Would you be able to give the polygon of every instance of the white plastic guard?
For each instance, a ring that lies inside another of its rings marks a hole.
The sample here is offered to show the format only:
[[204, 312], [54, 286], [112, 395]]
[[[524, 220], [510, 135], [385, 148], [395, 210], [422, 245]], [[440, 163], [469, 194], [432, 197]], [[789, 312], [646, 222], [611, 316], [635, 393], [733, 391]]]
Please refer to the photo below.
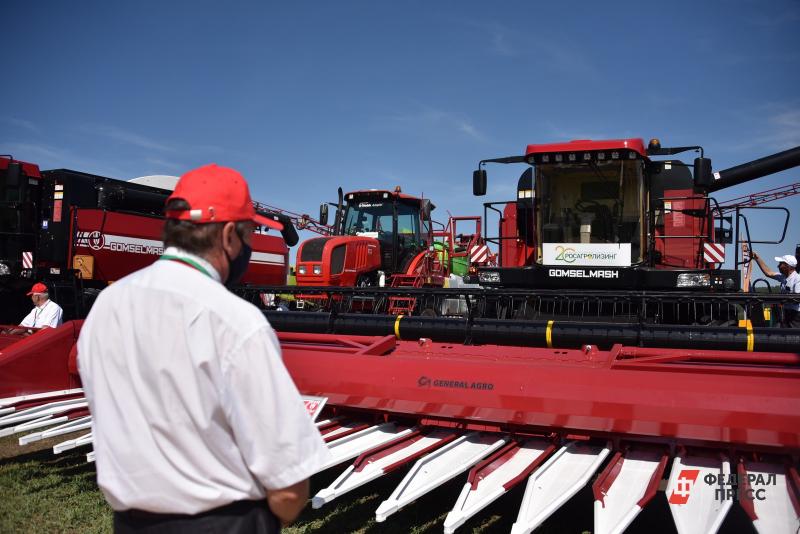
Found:
[[713, 534], [718, 531], [733, 502], [732, 499], [718, 499], [717, 489], [727, 490], [730, 486], [706, 483], [706, 476], [719, 480], [721, 474], [727, 482], [730, 474], [730, 463], [727, 458], [704, 456], [679, 456], [675, 457], [665, 493], [674, 522], [679, 534]]
[[557, 451], [552, 457], [529, 478], [517, 520], [512, 527], [512, 534], [530, 533], [539, 526], [584, 486], [609, 454], [611, 449], [611, 444], [597, 445], [581, 442], [572, 442]]
[[511, 489], [516, 478], [522, 477], [522, 483], [529, 470], [542, 461], [553, 449], [552, 442], [540, 439], [531, 439], [520, 443], [514, 442], [496, 452], [492, 457], [486, 459], [485, 463], [490, 461], [488, 472], [484, 477], [477, 470], [475, 483], [466, 482], [453, 508], [447, 516], [444, 522], [444, 534], [451, 534], [473, 516]]
[[615, 477], [605, 491], [594, 502], [594, 534], [618, 534], [624, 532], [650, 499], [644, 500], [649, 487], [657, 488], [663, 474], [668, 458], [663, 452], [652, 450], [633, 450], [614, 457], [604, 473]]
[[332, 442], [327, 446], [332, 454], [332, 459], [319, 470], [322, 471], [346, 461], [354, 459], [362, 453], [381, 444], [404, 435], [410, 434], [413, 430], [408, 428], [400, 429], [394, 421], [370, 427]]
[[312, 499], [312, 507], [317, 509], [337, 498], [361, 486], [386, 474], [387, 467], [407, 462], [422, 451], [435, 448], [438, 444], [442, 444], [456, 432], [443, 429], [436, 429], [427, 433], [416, 436], [407, 435], [403, 443], [398, 443], [393, 450], [384, 455], [374, 458], [370, 458], [370, 451], [365, 452], [365, 464], [359, 469], [354, 465], [349, 466], [330, 486], [319, 491]]
[[485, 457], [504, 445], [509, 439], [504, 436], [500, 436], [473, 432], [460, 437], [438, 450], [418, 460], [388, 499], [381, 503], [376, 512], [376, 522], [384, 522], [387, 517], [411, 502], [468, 469]]

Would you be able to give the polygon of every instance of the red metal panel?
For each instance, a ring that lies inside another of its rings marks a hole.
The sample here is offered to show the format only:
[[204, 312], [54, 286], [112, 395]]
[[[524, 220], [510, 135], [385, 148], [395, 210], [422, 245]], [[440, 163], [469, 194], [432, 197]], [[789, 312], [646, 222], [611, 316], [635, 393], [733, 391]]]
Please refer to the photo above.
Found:
[[285, 362], [302, 393], [329, 397], [329, 404], [418, 416], [438, 417], [465, 421], [589, 433], [609, 433], [682, 439], [697, 442], [733, 443], [800, 449], [800, 375], [796, 373], [763, 375], [757, 366], [741, 364], [725, 366], [738, 369], [739, 373], [717, 372], [716, 365], [691, 364], [689, 370], [651, 364], [635, 369], [615, 367], [612, 353], [491, 346], [472, 347], [433, 343], [423, 346], [413, 342], [400, 342], [392, 354], [377, 357], [328, 352], [317, 342], [312, 349], [295, 344], [283, 346]]
[[[89, 255], [94, 257], [94, 278], [103, 281], [115, 281], [154, 262], [164, 250], [161, 236], [164, 222], [161, 218], [105, 211], [97, 209], [75, 209], [75, 229], [77, 237], [70, 252], [74, 255]], [[252, 243], [253, 252], [273, 254], [282, 258], [283, 264], [251, 263], [242, 282], [269, 285], [281, 285], [286, 282], [288, 250], [284, 241], [279, 237], [254, 233]]]
[[31, 178], [40, 179], [41, 175], [40, 170], [38, 165], [17, 160], [12, 160], [8, 158], [4, 157], [0, 157], [0, 170], [4, 170], [8, 168], [9, 164], [13, 161], [20, 164], [23, 172], [26, 176]]
[[72, 347], [76, 342], [83, 321], [72, 321], [55, 328], [45, 328], [28, 337], [21, 337], [17, 342], [0, 349], [0, 398], [10, 397], [78, 387], [78, 378], [68, 372], [68, 355]]
[[647, 158], [647, 152], [643, 140], [635, 138], [629, 139], [601, 140], [573, 140], [568, 142], [544, 144], [532, 144], [527, 146], [526, 155], [541, 153], [574, 152], [610, 150], [619, 150], [626, 149], [635, 151], [643, 157]]

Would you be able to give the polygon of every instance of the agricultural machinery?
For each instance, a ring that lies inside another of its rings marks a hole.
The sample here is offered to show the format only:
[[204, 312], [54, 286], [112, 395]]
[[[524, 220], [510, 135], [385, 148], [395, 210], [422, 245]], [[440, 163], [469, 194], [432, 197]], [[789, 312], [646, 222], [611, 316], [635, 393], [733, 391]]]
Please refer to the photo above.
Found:
[[[40, 171], [38, 165], [17, 161], [10, 157], [0, 157], [0, 220], [2, 224], [0, 245], [0, 323], [19, 321], [31, 307], [25, 295], [35, 281], [47, 281], [52, 297], [64, 308], [67, 319], [84, 317], [97, 293], [108, 284], [155, 261], [162, 252], [163, 205], [170, 192], [168, 183], [156, 187], [64, 169]], [[288, 246], [297, 242], [295, 230], [281, 214], [267, 213], [285, 224], [282, 237], [262, 233], [254, 234], [252, 264], [243, 282], [261, 284], [285, 284], [288, 270]]]
[[[480, 285], [445, 289], [404, 287], [318, 288], [319, 296], [331, 299], [329, 307], [340, 313], [362, 311], [355, 304], [366, 298], [379, 303], [369, 311], [392, 314], [389, 303], [402, 297], [426, 304], [406, 313], [417, 314], [424, 309], [450, 316], [448, 303], [459, 302], [459, 314], [477, 318], [539, 320], [592, 320], [665, 324], [732, 326], [745, 318], [763, 326], [775, 320], [782, 297], [742, 292], [750, 265], [749, 250], [758, 245], [780, 243], [785, 239], [790, 213], [785, 207], [763, 206], [765, 202], [800, 193], [800, 183], [721, 203], [710, 194], [800, 164], [800, 146], [715, 173], [700, 146], [664, 148], [655, 139], [646, 147], [641, 138], [602, 141], [584, 141], [528, 146], [525, 155], [483, 160], [473, 175], [474, 194], [486, 194], [487, 174], [483, 167], [487, 163], [528, 165], [518, 181], [516, 199], [484, 204], [485, 243], [497, 251], [496, 262], [477, 266], [475, 279]], [[768, 239], [751, 233], [748, 217], [768, 217], [775, 232]], [[670, 157], [689, 149], [701, 152], [691, 166]]]
[[[393, 190], [363, 190], [343, 194], [340, 187], [333, 227], [325, 227], [324, 235], [303, 242], [298, 249], [295, 269], [298, 289], [297, 304], [302, 308], [312, 306], [316, 309], [330, 301], [325, 293], [302, 293], [307, 288], [331, 287], [344, 288], [442, 288], [448, 283], [452, 273], [457, 284], [477, 266], [490, 263], [494, 258], [481, 238], [480, 217], [449, 217], [447, 226], [432, 221], [431, 214], [435, 207], [430, 200], [404, 194], [399, 186]], [[419, 307], [415, 297], [391, 296], [387, 301], [389, 313], [411, 313]], [[360, 300], [361, 309], [375, 309], [375, 299], [366, 296]], [[319, 221], [327, 222], [327, 204], [322, 204]], [[468, 226], [470, 231], [458, 232]]]
[[[309, 405], [323, 406], [315, 423], [333, 454], [327, 468], [339, 474], [312, 497], [313, 508], [324, 507], [391, 473], [403, 471], [402, 480], [374, 511], [380, 523], [448, 481], [459, 480], [462, 488], [444, 506], [451, 507], [441, 527], [452, 534], [500, 499], [517, 499], [519, 511], [511, 530], [514, 534], [534, 531], [587, 485], [592, 489], [594, 533], [617, 533], [640, 528], [640, 512], [660, 499], [680, 534], [731, 531], [726, 519], [737, 506], [759, 533], [796, 533], [800, 525], [800, 330], [766, 326], [763, 309], [800, 301], [800, 295], [763, 295], [738, 291], [740, 258], [734, 257], [732, 269], [720, 269], [719, 245], [726, 232], [718, 214], [734, 213], [728, 231], [736, 246], [753, 243], [738, 203], [717, 205], [707, 195], [725, 186], [797, 164], [798, 149], [715, 174], [702, 154], [694, 164], [694, 174], [674, 160], [655, 162], [650, 157], [679, 151], [631, 140], [530, 146], [525, 156], [495, 160], [501, 163], [524, 162], [535, 166], [521, 178], [517, 200], [485, 209], [499, 211], [498, 266], [477, 269], [482, 288], [382, 287], [372, 278], [368, 287], [304, 286], [296, 291], [338, 296], [330, 310], [320, 313], [263, 311], [277, 332], [286, 366]], [[71, 434], [53, 448], [56, 453], [92, 445], [91, 422], [80, 387], [75, 346], [82, 322], [73, 321], [26, 338], [0, 335], [0, 435], [20, 434], [20, 444]], [[378, 194], [353, 200], [353, 217], [336, 218], [335, 231], [318, 249], [340, 238], [364, 244], [400, 241], [401, 228], [395, 206], [380, 225], [368, 216], [359, 230], [357, 211], [402, 201]], [[407, 248], [385, 259], [376, 247], [372, 266], [402, 266], [428, 247], [409, 241]], [[406, 295], [419, 299], [412, 313], [386, 314], [391, 298]], [[386, 307], [373, 313], [351, 313], [358, 298], [384, 296]], [[467, 301], [466, 313], [443, 313], [438, 304], [452, 298]], [[435, 315], [417, 313], [427, 298], [436, 301]], [[487, 178], [481, 170], [472, 177], [480, 194]], [[313, 277], [316, 263], [324, 276], [325, 263], [318, 259], [305, 265]]]

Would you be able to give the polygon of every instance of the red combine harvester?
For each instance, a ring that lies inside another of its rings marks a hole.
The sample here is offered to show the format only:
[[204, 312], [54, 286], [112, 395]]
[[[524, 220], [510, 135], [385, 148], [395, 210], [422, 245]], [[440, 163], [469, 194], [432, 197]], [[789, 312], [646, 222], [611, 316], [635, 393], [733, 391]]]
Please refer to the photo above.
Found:
[[[63, 307], [67, 318], [83, 317], [97, 293], [108, 284], [155, 261], [162, 252], [161, 231], [163, 224], [163, 206], [169, 190], [63, 169], [40, 172], [37, 165], [17, 161], [10, 157], [0, 157], [0, 218], [3, 230], [0, 236], [0, 298], [4, 302], [0, 314], [0, 324], [18, 322], [31, 307], [26, 294], [33, 282], [43, 280], [50, 286], [53, 299]], [[286, 283], [288, 264], [287, 240], [296, 242], [297, 237], [291, 224], [285, 224], [284, 237], [259, 233], [254, 236], [252, 261], [243, 283], [277, 285]], [[285, 222], [280, 214], [274, 217]]]
[[[296, 266], [297, 292], [323, 287], [352, 288], [443, 288], [450, 275], [466, 276], [471, 265], [489, 264], [494, 258], [481, 238], [480, 217], [450, 217], [446, 226], [431, 220], [431, 213], [434, 208], [432, 201], [404, 194], [398, 186], [394, 191], [370, 190], [351, 192], [343, 195], [340, 188], [335, 221], [332, 227], [322, 226], [322, 236], [305, 241], [298, 248]], [[394, 295], [387, 300], [389, 312], [409, 314], [416, 312], [435, 313], [433, 309], [427, 309], [413, 297]], [[321, 292], [315, 294], [297, 294], [297, 307], [324, 307], [330, 303], [328, 294]], [[375, 298], [371, 296], [360, 300], [361, 309], [375, 309]], [[326, 224], [328, 204], [322, 204], [319, 220]], [[458, 224], [462, 229], [470, 224], [470, 233], [458, 233]]]
[[[553, 279], [556, 289], [494, 287], [477, 290], [411, 288], [468, 299], [468, 316], [439, 317], [343, 313], [264, 312], [278, 332], [285, 362], [301, 393], [326, 404], [317, 424], [334, 457], [325, 469], [341, 466], [339, 476], [312, 498], [317, 509], [393, 471], [406, 470], [403, 479], [375, 510], [379, 523], [451, 479], [464, 482], [442, 527], [452, 533], [515, 487], [525, 487], [512, 533], [533, 532], [586, 485], [592, 484], [594, 533], [616, 533], [641, 528], [636, 517], [657, 498], [668, 506], [678, 533], [711, 533], [731, 527], [726, 521], [732, 507], [740, 507], [758, 532], [795, 534], [800, 526], [800, 330], [757, 326], [749, 315], [752, 295], [726, 290], [726, 278], [739, 275], [693, 260], [681, 246], [658, 245], [644, 227], [674, 241], [715, 244], [713, 226], [683, 234], [668, 228], [669, 209], [703, 221], [707, 200], [680, 196], [705, 197], [710, 169], [701, 156], [686, 194], [670, 193], [683, 187], [664, 186], [657, 215], [650, 198], [655, 182], [638, 144], [630, 154], [609, 146], [603, 159], [591, 151], [600, 175], [587, 160], [588, 178], [577, 169], [567, 169], [541, 193], [521, 193], [531, 212], [515, 201], [517, 221], [503, 265], [478, 271], [496, 276], [529, 281]], [[19, 340], [0, 340], [0, 376], [10, 377], [0, 385], [0, 435], [21, 433], [20, 444], [83, 430], [89, 425], [76, 374], [74, 345], [81, 323], [74, 322]], [[577, 261], [619, 261], [626, 265], [548, 266], [545, 243], [561, 243], [575, 250]], [[603, 280], [631, 279], [631, 288], [596, 287], [599, 276], [551, 276], [549, 269], [617, 272]], [[564, 294], [567, 305], [529, 317], [535, 292]], [[84, 433], [55, 446], [55, 452], [91, 445], [92, 435]], [[563, 204], [549, 211], [564, 218], [551, 224], [543, 214], [549, 193]], [[570, 191], [582, 194], [580, 207], [565, 213]], [[690, 310], [729, 311], [706, 321]], [[632, 215], [629, 200], [637, 190], [645, 197]], [[53, 372], [40, 377], [43, 356]], [[579, 250], [581, 245], [604, 245], [595, 252]], [[766, 173], [764, 161], [746, 174]], [[611, 302], [617, 293], [619, 308], [596, 307]], [[584, 311], [577, 311], [579, 291], [585, 298]], [[643, 303], [631, 311], [633, 291]], [[734, 176], [731, 170], [720, 173], [719, 181]], [[485, 175], [474, 176], [480, 192]], [[529, 245], [521, 229], [533, 231]], [[396, 288], [366, 288], [374, 293]], [[596, 162], [617, 162], [611, 169]], [[665, 300], [660, 312], [653, 304]]]

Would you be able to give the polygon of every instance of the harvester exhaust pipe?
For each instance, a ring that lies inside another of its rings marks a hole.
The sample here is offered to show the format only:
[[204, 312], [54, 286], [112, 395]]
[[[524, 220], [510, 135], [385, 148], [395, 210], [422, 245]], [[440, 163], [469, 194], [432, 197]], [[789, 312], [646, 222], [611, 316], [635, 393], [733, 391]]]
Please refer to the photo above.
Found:
[[800, 166], [800, 146], [787, 150], [714, 173], [714, 181], [709, 187], [709, 192], [716, 191], [791, 168]]
[[545, 321], [517, 321], [513, 320], [448, 318], [415, 316], [396, 316], [265, 311], [266, 318], [277, 331], [383, 336], [394, 335], [400, 339], [411, 340], [426, 338], [439, 342], [562, 348], [578, 348], [588, 345], [594, 345], [606, 350], [616, 343], [629, 346], [707, 350], [721, 350], [798, 353], [800, 345], [800, 329], [751, 328], [651, 325], [632, 323], [608, 323]]

